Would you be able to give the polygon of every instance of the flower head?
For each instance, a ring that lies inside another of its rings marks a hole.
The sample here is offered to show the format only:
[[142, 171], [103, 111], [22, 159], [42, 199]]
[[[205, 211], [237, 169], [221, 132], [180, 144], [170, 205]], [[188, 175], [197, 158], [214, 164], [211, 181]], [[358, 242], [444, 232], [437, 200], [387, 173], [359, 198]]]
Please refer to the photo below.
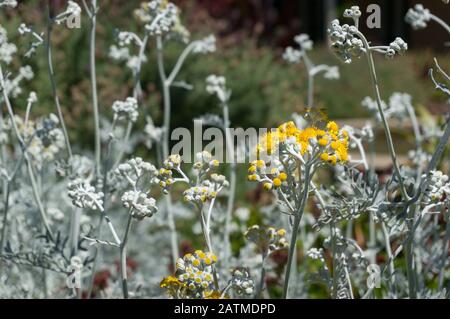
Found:
[[226, 81], [225, 77], [221, 76], [213, 75], [211, 75], [207, 77], [206, 82], [206, 91], [210, 94], [216, 95], [220, 102], [224, 103], [228, 101], [231, 94], [231, 92], [227, 89], [226, 85]]
[[412, 28], [416, 30], [423, 29], [427, 27], [427, 23], [430, 21], [431, 17], [429, 9], [423, 8], [425, 7], [421, 4], [416, 4], [414, 7], [409, 9], [405, 17], [405, 21], [412, 26]]
[[362, 13], [359, 7], [360, 6], [352, 6], [351, 8], [347, 9], [345, 9], [343, 16], [346, 18], [352, 18], [355, 22], [356, 25], [360, 18], [362, 14]]
[[249, 227], [245, 234], [246, 239], [256, 244], [258, 248], [264, 254], [269, 254], [277, 250], [282, 249], [288, 247], [288, 243], [286, 239], [286, 231], [283, 229], [276, 229], [272, 227], [261, 227], [257, 225]]
[[67, 2], [67, 6], [65, 11], [57, 15], [54, 19], [55, 23], [57, 24], [61, 24], [67, 21], [72, 17], [78, 16], [81, 14], [82, 10], [80, 6], [75, 2], [70, 0]]
[[283, 59], [288, 62], [294, 64], [299, 63], [302, 56], [302, 55], [301, 51], [297, 50], [290, 46], [286, 48], [284, 53], [283, 54]]
[[[166, 277], [161, 283], [160, 287], [168, 289], [168, 293], [174, 297], [185, 298], [193, 298], [198, 299], [205, 298], [211, 294], [214, 290], [214, 279], [212, 266], [217, 262], [217, 257], [213, 254], [209, 252], [204, 252], [200, 250], [196, 250], [195, 252], [186, 254], [183, 258], [179, 258], [176, 263], [176, 269], [175, 276]], [[178, 295], [174, 295], [175, 292]]]
[[295, 42], [299, 45], [301, 49], [307, 51], [312, 50], [313, 46], [313, 42], [310, 38], [308, 34], [299, 34], [294, 38]]
[[13, 44], [8, 42], [7, 31], [1, 25], [0, 28], [0, 61], [2, 61], [7, 64], [11, 64], [13, 56], [17, 51], [17, 47]]
[[402, 38], [398, 37], [394, 40], [394, 41], [390, 43], [389, 48], [387, 49], [385, 54], [386, 58], [395, 58], [393, 57], [397, 54], [401, 54], [400, 55], [404, 53], [408, 50], [408, 46], [407, 44]]
[[251, 277], [248, 269], [240, 267], [241, 268], [237, 268], [232, 271], [232, 277], [231, 282], [233, 291], [239, 296], [250, 296], [254, 294], [255, 283]]
[[136, 122], [139, 115], [138, 110], [137, 112], [138, 107], [138, 103], [136, 99], [131, 97], [129, 97], [124, 101], [115, 101], [112, 106], [113, 112], [114, 110], [114, 115], [116, 120], [127, 120], [131, 122]]
[[179, 17], [180, 11], [176, 5], [166, 0], [153, 0], [151, 1], [142, 3], [140, 8], [133, 12], [140, 22], [144, 23], [146, 32], [153, 36], [167, 35], [170, 37], [180, 37], [183, 42], [187, 42], [190, 36], [189, 31], [182, 25]]
[[448, 191], [450, 187], [449, 176], [444, 174], [440, 171], [431, 171], [428, 177], [424, 175], [423, 178], [428, 178], [428, 186], [424, 192], [424, 202], [427, 203], [440, 202], [444, 194], [449, 194]]
[[155, 179], [158, 175], [158, 172], [155, 166], [139, 157], [135, 157], [122, 164], [119, 165], [114, 172], [116, 176], [126, 181], [130, 184], [134, 186], [144, 175], [148, 175], [151, 183], [156, 183]]
[[192, 52], [195, 53], [199, 53], [204, 54], [211, 53], [216, 51], [216, 39], [213, 34], [203, 39], [193, 42], [193, 47]]
[[192, 187], [188, 189], [183, 193], [185, 201], [191, 202], [195, 202], [201, 204], [213, 199], [216, 198], [218, 194], [224, 187], [228, 187], [228, 182], [223, 175], [215, 174], [215, 173], [210, 175], [210, 178], [203, 180], [201, 184]]
[[76, 178], [69, 182], [67, 188], [69, 197], [71, 198], [74, 205], [81, 208], [89, 208], [93, 210], [97, 210], [103, 211], [103, 198], [104, 194], [101, 192], [97, 192], [94, 186], [90, 185], [89, 181], [85, 179], [80, 178]]
[[308, 127], [302, 130], [298, 129], [292, 121], [281, 125], [275, 130], [269, 132], [263, 136], [261, 141], [257, 147], [258, 154], [266, 154], [271, 155], [278, 152], [281, 157], [285, 156], [292, 157], [302, 157], [304, 161], [313, 160], [320, 157], [323, 154], [336, 157], [336, 161], [331, 161], [335, 163], [348, 161], [348, 135], [344, 130], [340, 130], [338, 125], [332, 121], [328, 122], [325, 130], [314, 127]]
[[4, 6], [7, 7], [15, 8], [17, 6], [18, 2], [15, 0], [4, 0], [0, 2], [0, 8]]
[[171, 296], [173, 297], [177, 297], [180, 289], [185, 286], [185, 285], [174, 276], [168, 276], [163, 279], [160, 284], [160, 288], [167, 289], [167, 293]]
[[154, 213], [156, 213], [158, 209], [156, 205], [156, 202], [154, 198], [150, 197], [145, 193], [140, 191], [131, 190], [124, 193], [121, 199], [124, 207], [131, 208], [132, 217], [138, 220], [142, 220], [147, 217], [152, 217]]
[[338, 58], [339, 58], [345, 63], [351, 63], [354, 58], [360, 58], [367, 51], [361, 39], [356, 36], [357, 28], [354, 26], [350, 26], [347, 24], [341, 25], [338, 19], [332, 21], [328, 32], [331, 43], [331, 48]]

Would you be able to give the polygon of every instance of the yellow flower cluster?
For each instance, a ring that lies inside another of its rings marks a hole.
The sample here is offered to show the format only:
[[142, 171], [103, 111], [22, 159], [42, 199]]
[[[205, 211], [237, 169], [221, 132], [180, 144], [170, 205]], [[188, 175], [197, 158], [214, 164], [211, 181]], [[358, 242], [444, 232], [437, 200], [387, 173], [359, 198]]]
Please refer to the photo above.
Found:
[[212, 265], [217, 262], [217, 256], [209, 252], [204, 252], [200, 250], [196, 250], [193, 254], [188, 253], [184, 257], [177, 260], [176, 267], [176, 272], [175, 276], [169, 276], [163, 279], [159, 286], [162, 288], [166, 288], [170, 296], [184, 298], [205, 298], [211, 295], [214, 290], [213, 285], [214, 280], [212, 270]]
[[262, 154], [272, 155], [277, 151], [283, 152], [283, 148], [292, 145], [293, 150], [304, 156], [308, 152], [311, 158], [317, 156], [323, 161], [335, 165], [339, 162], [346, 162], [348, 159], [348, 133], [344, 130], [340, 130], [338, 125], [332, 121], [328, 122], [325, 130], [314, 127], [309, 127], [302, 130], [296, 127], [295, 123], [291, 121], [281, 125], [275, 130], [269, 132], [263, 136], [261, 141], [257, 147], [257, 152], [258, 156]]
[[162, 288], [167, 289], [168, 294], [173, 297], [178, 297], [178, 293], [180, 290], [184, 285], [181, 281], [177, 278], [173, 276], [167, 276], [161, 281], [160, 286]]
[[264, 183], [263, 186], [265, 190], [270, 190], [273, 188], [278, 188], [286, 184], [286, 182], [288, 175], [283, 171], [276, 168], [272, 168], [269, 175], [265, 175], [265, 170], [267, 166], [265, 160], [257, 160], [252, 162], [248, 170], [248, 181], [260, 181]]
[[226, 180], [225, 176], [218, 174], [214, 173], [209, 176], [209, 179], [204, 179], [201, 183], [188, 189], [183, 193], [185, 201], [190, 202], [196, 202], [200, 204], [204, 203], [209, 200], [216, 198], [218, 193], [224, 187], [228, 187], [229, 185], [228, 181]]
[[164, 193], [168, 193], [168, 188], [172, 185], [174, 181], [173, 177], [173, 173], [171, 169], [165, 168], [160, 168], [157, 175], [157, 178], [154, 180], [157, 181], [159, 185], [162, 189]]
[[320, 146], [324, 147], [326, 149], [320, 154], [320, 159], [326, 162], [328, 162], [334, 165], [338, 162], [344, 163], [348, 161], [348, 156], [349, 136], [347, 131], [343, 130], [339, 131], [339, 126], [334, 122], [332, 121], [327, 124], [327, 135], [323, 136], [318, 142]]
[[217, 159], [213, 159], [211, 154], [207, 151], [203, 151], [196, 154], [196, 161], [193, 166], [195, 170], [207, 170], [211, 168], [216, 168], [219, 166], [219, 162]]
[[199, 202], [203, 203], [214, 198], [216, 198], [217, 194], [218, 193], [211, 188], [212, 187], [202, 186], [195, 186], [193, 187], [188, 189], [183, 193], [184, 197], [184, 201], [189, 202], [196, 201], [194, 202]]

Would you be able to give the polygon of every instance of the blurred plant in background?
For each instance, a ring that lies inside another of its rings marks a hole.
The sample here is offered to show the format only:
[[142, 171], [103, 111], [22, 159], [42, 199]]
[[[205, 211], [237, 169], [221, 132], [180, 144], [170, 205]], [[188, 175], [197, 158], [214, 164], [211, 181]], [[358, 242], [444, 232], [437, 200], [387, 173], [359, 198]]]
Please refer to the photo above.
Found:
[[[211, 17], [203, 8], [208, 6], [212, 15], [231, 5], [239, 5], [242, 15], [254, 8], [247, 1], [179, 2], [156, 0], [141, 3], [105, 1], [49, 1], [47, 5], [0, 1], [0, 146], [1, 208], [0, 297], [30, 298], [152, 298], [164, 296], [179, 298], [448, 298], [448, 246], [450, 242], [448, 140], [450, 135], [448, 58], [429, 52], [407, 52], [408, 44], [398, 37], [387, 45], [371, 44], [360, 27], [362, 11], [355, 5], [342, 13], [354, 23], [349, 25], [333, 19], [328, 30], [330, 49], [320, 45], [312, 52], [313, 40], [305, 33], [293, 38], [298, 48], [272, 47], [279, 35], [265, 38], [276, 18], [262, 14], [267, 23], [246, 32], [239, 28], [253, 19], [231, 16], [232, 24]], [[184, 153], [171, 153], [170, 135], [174, 127], [193, 128], [192, 119], [198, 119], [226, 134], [223, 145], [232, 162], [222, 166], [216, 154], [202, 148], [192, 164], [183, 162]], [[229, 128], [272, 127], [254, 147], [236, 144]], [[409, 11], [406, 20], [418, 28], [437, 18], [420, 6]], [[257, 156], [250, 166], [235, 164], [236, 148]], [[366, 281], [375, 267], [379, 268], [380, 289]], [[367, 117], [363, 125], [339, 124], [343, 118]], [[66, 28], [65, 23], [81, 15], [81, 28]], [[80, 275], [73, 288], [65, 281], [73, 275]], [[338, 70], [330, 50], [344, 63]], [[377, 162], [387, 150], [385, 168]], [[285, 65], [283, 59], [298, 66]], [[438, 105], [431, 113], [430, 104]], [[323, 71], [324, 78], [314, 77]]]

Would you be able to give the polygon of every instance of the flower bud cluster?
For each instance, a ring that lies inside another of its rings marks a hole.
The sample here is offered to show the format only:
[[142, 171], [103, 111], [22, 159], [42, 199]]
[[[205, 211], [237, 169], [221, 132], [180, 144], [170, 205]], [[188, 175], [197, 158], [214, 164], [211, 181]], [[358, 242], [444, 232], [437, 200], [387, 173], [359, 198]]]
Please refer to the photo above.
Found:
[[[424, 192], [424, 202], [427, 203], [439, 202], [445, 194], [450, 197], [450, 187], [449, 176], [444, 174], [440, 171], [431, 171], [428, 177], [428, 186]], [[425, 174], [422, 178], [426, 178]]]
[[348, 64], [351, 63], [354, 58], [360, 58], [366, 51], [363, 41], [356, 36], [358, 30], [355, 26], [351, 26], [347, 24], [341, 26], [339, 20], [336, 19], [331, 22], [331, 25], [328, 31], [331, 43], [331, 47], [333, 51], [343, 62]]
[[414, 7], [409, 9], [405, 17], [405, 21], [412, 26], [412, 28], [416, 30], [423, 29], [427, 27], [427, 23], [431, 20], [430, 10], [425, 8], [422, 4], [416, 4]]
[[218, 192], [224, 187], [228, 187], [229, 183], [225, 178], [225, 176], [213, 173], [209, 179], [204, 179], [203, 182], [199, 185], [194, 186], [188, 189], [184, 193], [184, 200], [188, 202], [195, 202], [201, 204], [213, 199], [217, 197]]
[[0, 2], [0, 8], [4, 6], [7, 7], [15, 8], [17, 6], [18, 2], [15, 0], [4, 0]]
[[129, 160], [125, 163], [119, 165], [115, 171], [115, 175], [116, 175], [120, 178], [127, 180], [132, 186], [135, 186], [140, 178], [142, 178], [145, 174], [149, 175], [151, 182], [158, 174], [157, 169], [151, 164], [147, 162], [143, 161], [143, 158], [137, 157]]
[[158, 210], [155, 199], [148, 196], [148, 194], [138, 191], [131, 190], [126, 192], [122, 195], [121, 200], [125, 208], [132, 208], [132, 217], [138, 220], [142, 220], [146, 217], [152, 217]]
[[103, 198], [104, 194], [101, 192], [97, 192], [94, 186], [90, 185], [89, 181], [86, 179], [80, 178], [76, 178], [69, 182], [67, 187], [69, 196], [72, 200], [72, 203], [76, 206], [82, 208], [88, 208], [94, 210], [98, 210], [103, 211]]
[[289, 245], [286, 238], [286, 231], [283, 229], [276, 229], [272, 227], [261, 227], [257, 225], [249, 227], [245, 234], [246, 239], [256, 244], [263, 254], [269, 254], [275, 251], [288, 247]]
[[386, 58], [390, 59], [394, 58], [396, 54], [403, 54], [408, 50], [408, 46], [407, 44], [402, 38], [398, 37], [394, 40], [394, 41], [390, 43], [389, 48], [387, 49], [385, 54]]
[[174, 32], [181, 31], [183, 37], [189, 37], [189, 34], [185, 28], [181, 26], [179, 15], [179, 8], [174, 4], [166, 0], [155, 0], [142, 3], [139, 9], [135, 10], [135, 15], [141, 22], [145, 24], [145, 28], [148, 33], [153, 36], [158, 36]]
[[206, 82], [206, 90], [209, 94], [216, 95], [220, 102], [224, 103], [228, 101], [231, 94], [229, 90], [227, 89], [226, 85], [226, 81], [225, 77], [221, 76], [213, 75], [211, 75], [207, 77]]
[[287, 47], [284, 53], [283, 54], [283, 59], [290, 63], [294, 64], [299, 63], [305, 51], [309, 51], [312, 50], [313, 46], [313, 42], [307, 34], [298, 34], [294, 39], [295, 42], [299, 45], [300, 49], [295, 49], [292, 47]]
[[138, 103], [136, 99], [131, 97], [129, 97], [124, 101], [115, 101], [112, 106], [113, 112], [114, 110], [114, 115], [116, 120], [127, 120], [133, 123], [137, 121], [139, 115], [138, 108]]
[[10, 64], [12, 60], [13, 56], [17, 51], [17, 47], [13, 44], [8, 42], [7, 31], [1, 25], [0, 28], [0, 61], [2, 61], [7, 64]]
[[67, 3], [67, 7], [65, 11], [57, 15], [54, 19], [55, 23], [57, 24], [61, 24], [67, 21], [72, 17], [80, 15], [82, 10], [80, 6], [75, 2], [69, 0]]
[[253, 280], [250, 275], [249, 270], [246, 268], [237, 268], [232, 271], [232, 277], [231, 282], [233, 291], [239, 296], [250, 296], [254, 294], [255, 288], [255, 284]]
[[203, 39], [193, 42], [193, 47], [192, 52], [195, 53], [203, 54], [212, 53], [216, 51], [216, 39], [213, 34]]
[[186, 294], [192, 298], [202, 298], [213, 290], [214, 282], [212, 266], [217, 262], [217, 256], [209, 252], [204, 252], [200, 250], [196, 250], [193, 254], [187, 254], [182, 258], [178, 258], [176, 265], [176, 275], [178, 280], [185, 285], [187, 289]]

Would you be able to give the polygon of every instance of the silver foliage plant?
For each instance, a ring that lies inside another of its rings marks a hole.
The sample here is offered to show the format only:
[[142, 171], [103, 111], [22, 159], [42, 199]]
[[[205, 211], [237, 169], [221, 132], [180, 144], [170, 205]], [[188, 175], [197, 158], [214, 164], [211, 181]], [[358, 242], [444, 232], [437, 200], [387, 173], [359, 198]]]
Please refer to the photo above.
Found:
[[[356, 5], [344, 11], [344, 17], [354, 20], [352, 25], [333, 20], [328, 31], [332, 51], [347, 65], [360, 58], [367, 58], [374, 92], [361, 102], [374, 119], [361, 128], [341, 127], [314, 110], [314, 77], [321, 72], [326, 78], [337, 80], [340, 74], [336, 66], [315, 65], [309, 57], [314, 44], [304, 33], [294, 38], [298, 48], [288, 47], [282, 57], [289, 63], [304, 63], [307, 71], [309, 112], [279, 126], [277, 130], [263, 137], [256, 150], [260, 158], [248, 168], [248, 180], [260, 183], [265, 191], [273, 195], [269, 205], [257, 207], [259, 224], [252, 224], [250, 206], [235, 207], [237, 180], [237, 164], [223, 165], [206, 150], [197, 153], [193, 165], [184, 164], [180, 155], [169, 153], [171, 90], [175, 87], [190, 90], [194, 89], [189, 83], [176, 81], [178, 74], [191, 54], [211, 54], [217, 49], [213, 35], [196, 41], [181, 21], [179, 7], [165, 0], [145, 1], [135, 12], [142, 34], [119, 30], [109, 52], [110, 58], [127, 67], [133, 78], [133, 92], [111, 106], [112, 117], [100, 117], [98, 106], [95, 52], [97, 15], [104, 13], [96, 0], [85, 0], [81, 5], [68, 1], [66, 10], [48, 18], [46, 30], [38, 31], [22, 23], [17, 33], [31, 38], [30, 47], [21, 57], [15, 44], [10, 42], [5, 28], [0, 25], [0, 172], [1, 182], [0, 298], [275, 298], [281, 289], [283, 298], [310, 298], [310, 287], [320, 286], [326, 298], [449, 298], [450, 184], [448, 172], [439, 169], [450, 135], [450, 116], [432, 127], [417, 118], [412, 97], [406, 93], [396, 93], [382, 100], [373, 55], [378, 52], [390, 59], [407, 52], [408, 45], [399, 37], [386, 46], [372, 46], [359, 29], [360, 10]], [[59, 27], [74, 15], [86, 14], [91, 23], [89, 57], [95, 146], [93, 152], [74, 153], [64, 121], [65, 106], [59, 102], [52, 58], [51, 28]], [[29, 92], [23, 118], [15, 112], [23, 80], [33, 80], [33, 70], [27, 64], [15, 70], [11, 61], [31, 59], [42, 51], [46, 54], [55, 112], [39, 118], [33, 117], [33, 107], [39, 104], [39, 92]], [[224, 130], [226, 152], [235, 154], [234, 141], [228, 130], [232, 125], [228, 114], [232, 93], [224, 76], [212, 74], [206, 78], [205, 91], [218, 101], [218, 114], [207, 114], [201, 117], [205, 124]], [[163, 122], [160, 126], [150, 117], [140, 81], [144, 63], [156, 63], [163, 90]], [[409, 163], [400, 166], [389, 126], [392, 119], [411, 123], [415, 144]], [[393, 170], [377, 174], [374, 168], [376, 128], [384, 130]], [[415, 28], [424, 28], [430, 20], [442, 22], [421, 5], [409, 10], [406, 20]], [[430, 83], [450, 98], [449, 77], [436, 61], [435, 71], [430, 70]], [[169, 40], [179, 42], [184, 48], [172, 70], [165, 65], [164, 49]], [[190, 226], [191, 233], [203, 243], [181, 255], [181, 223]], [[141, 143], [157, 156], [154, 163], [134, 154]], [[318, 171], [331, 171], [331, 183], [319, 183]], [[2, 0], [0, 7], [11, 10], [18, 5], [16, 1]], [[241, 242], [238, 250], [231, 243], [237, 236]], [[137, 128], [144, 113], [146, 127]]]

